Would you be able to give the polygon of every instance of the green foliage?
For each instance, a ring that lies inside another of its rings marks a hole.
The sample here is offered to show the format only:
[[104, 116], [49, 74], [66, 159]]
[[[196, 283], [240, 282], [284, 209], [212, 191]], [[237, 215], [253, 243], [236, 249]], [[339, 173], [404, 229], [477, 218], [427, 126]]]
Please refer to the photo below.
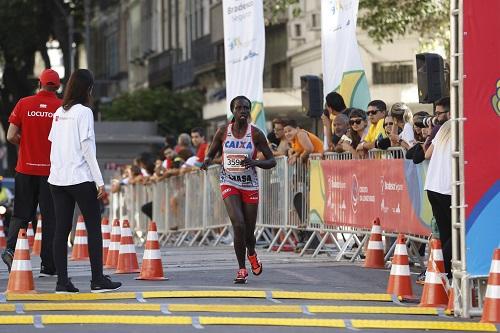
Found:
[[367, 31], [369, 36], [378, 44], [386, 42], [392, 43], [395, 37], [402, 36], [411, 33], [417, 33], [421, 38], [422, 44], [437, 41], [442, 45], [448, 46], [449, 40], [450, 21], [449, 16], [449, 1], [443, 0], [360, 0], [359, 5], [359, 10], [358, 24], [362, 29]]
[[202, 126], [202, 108], [204, 101], [204, 96], [199, 92], [195, 90], [177, 92], [173, 92], [165, 88], [156, 88], [154, 89], [143, 89], [130, 93], [126, 93], [114, 99], [111, 104], [101, 107], [103, 120], [152, 121], [157, 121], [162, 134], [177, 134], [190, 131], [192, 127]]
[[265, 21], [266, 25], [272, 25], [278, 23], [286, 18], [286, 14], [289, 8], [291, 8], [293, 17], [299, 16], [301, 12], [300, 5], [300, 0], [265, 0], [263, 5]]

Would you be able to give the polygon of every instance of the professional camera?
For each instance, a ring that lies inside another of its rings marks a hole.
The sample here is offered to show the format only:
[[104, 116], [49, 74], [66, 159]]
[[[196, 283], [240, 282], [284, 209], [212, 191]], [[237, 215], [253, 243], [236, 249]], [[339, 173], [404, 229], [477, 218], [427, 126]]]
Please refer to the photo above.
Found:
[[415, 117], [414, 120], [414, 125], [420, 128], [424, 128], [433, 127], [437, 125], [438, 125], [438, 121], [437, 117], [433, 116], [423, 116], [419, 117]]

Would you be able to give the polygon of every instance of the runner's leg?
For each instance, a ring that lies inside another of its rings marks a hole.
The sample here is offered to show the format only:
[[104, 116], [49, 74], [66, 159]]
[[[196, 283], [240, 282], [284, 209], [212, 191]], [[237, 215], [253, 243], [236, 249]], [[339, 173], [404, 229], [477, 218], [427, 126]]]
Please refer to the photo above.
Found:
[[258, 208], [258, 204], [243, 203], [243, 209], [245, 221], [245, 237], [246, 247], [250, 256], [255, 254], [255, 248], [256, 240], [254, 235], [256, 223]]
[[234, 248], [240, 269], [245, 268], [246, 245], [245, 242], [245, 221], [243, 213], [242, 202], [240, 195], [230, 195], [224, 199], [225, 206], [227, 211], [233, 227], [234, 237]]

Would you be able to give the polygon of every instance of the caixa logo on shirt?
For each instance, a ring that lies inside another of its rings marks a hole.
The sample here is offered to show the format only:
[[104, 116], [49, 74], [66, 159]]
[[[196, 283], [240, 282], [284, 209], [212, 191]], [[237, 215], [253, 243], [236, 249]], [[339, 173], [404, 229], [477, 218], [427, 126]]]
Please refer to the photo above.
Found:
[[47, 118], [51, 118], [53, 117], [53, 113], [45, 111], [28, 111], [27, 116], [30, 117], [36, 117]]

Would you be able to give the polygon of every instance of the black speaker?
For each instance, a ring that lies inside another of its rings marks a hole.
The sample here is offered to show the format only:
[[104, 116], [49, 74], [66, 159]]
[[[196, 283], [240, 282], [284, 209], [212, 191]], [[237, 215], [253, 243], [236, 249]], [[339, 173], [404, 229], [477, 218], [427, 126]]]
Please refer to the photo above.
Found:
[[317, 76], [311, 75], [300, 76], [301, 84], [301, 89], [302, 111], [306, 113], [307, 116], [314, 118], [320, 118], [323, 112], [323, 83], [321, 78]]
[[419, 103], [433, 103], [441, 98], [450, 95], [446, 88], [445, 71], [443, 58], [440, 55], [431, 53], [422, 53], [416, 55], [417, 76]]

